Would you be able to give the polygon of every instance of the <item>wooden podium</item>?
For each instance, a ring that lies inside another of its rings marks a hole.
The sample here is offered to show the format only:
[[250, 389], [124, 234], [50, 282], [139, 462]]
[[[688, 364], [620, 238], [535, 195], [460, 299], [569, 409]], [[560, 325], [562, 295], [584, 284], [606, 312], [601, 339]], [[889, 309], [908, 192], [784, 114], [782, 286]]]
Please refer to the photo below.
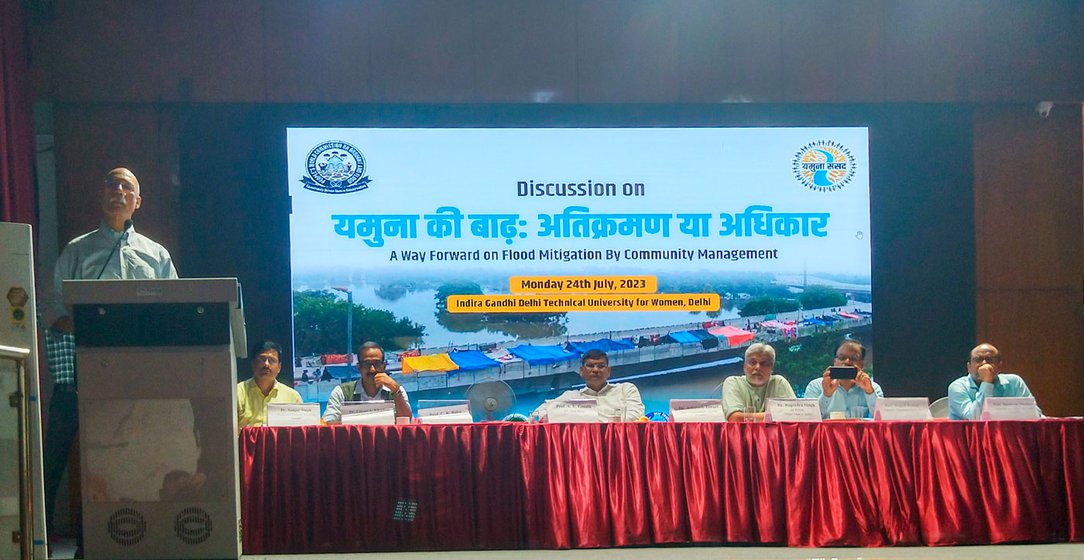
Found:
[[72, 306], [77, 350], [84, 547], [86, 559], [130, 559], [239, 558], [241, 549], [236, 410], [236, 357], [244, 357], [246, 340], [240, 290], [236, 278], [221, 279], [127, 280], [76, 280], [64, 282], [65, 302]]

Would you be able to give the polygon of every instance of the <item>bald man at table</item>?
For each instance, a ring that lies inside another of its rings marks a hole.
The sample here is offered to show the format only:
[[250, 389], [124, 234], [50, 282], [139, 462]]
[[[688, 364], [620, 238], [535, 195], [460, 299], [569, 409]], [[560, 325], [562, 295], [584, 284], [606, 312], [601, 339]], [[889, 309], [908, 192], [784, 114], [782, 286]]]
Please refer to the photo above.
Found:
[[949, 418], [955, 420], [976, 420], [980, 419], [985, 399], [989, 397], [1031, 397], [1032, 393], [1020, 375], [1002, 372], [1002, 357], [999, 350], [990, 343], [982, 343], [972, 349], [966, 366], [968, 374], [952, 382], [948, 387], [949, 409]]

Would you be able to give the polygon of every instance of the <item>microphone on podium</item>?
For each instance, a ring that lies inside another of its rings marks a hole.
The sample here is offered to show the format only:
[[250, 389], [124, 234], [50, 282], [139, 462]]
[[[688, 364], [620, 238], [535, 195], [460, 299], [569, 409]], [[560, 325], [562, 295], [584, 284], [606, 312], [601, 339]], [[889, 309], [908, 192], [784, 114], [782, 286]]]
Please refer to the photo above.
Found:
[[117, 250], [121, 242], [128, 236], [130, 228], [134, 225], [132, 219], [128, 219], [124, 222], [122, 235], [118, 239], [112, 248], [110, 253], [105, 260], [98, 274], [95, 279], [100, 279], [113, 255]]

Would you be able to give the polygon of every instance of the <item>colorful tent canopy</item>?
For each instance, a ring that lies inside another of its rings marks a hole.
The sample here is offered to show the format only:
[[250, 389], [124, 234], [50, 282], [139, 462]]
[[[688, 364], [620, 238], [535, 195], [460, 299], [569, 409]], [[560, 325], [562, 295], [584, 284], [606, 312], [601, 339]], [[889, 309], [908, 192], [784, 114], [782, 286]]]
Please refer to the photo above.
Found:
[[451, 360], [458, 366], [460, 371], [470, 371], [484, 369], [492, 367], [496, 367], [501, 364], [479, 351], [469, 350], [471, 351], [459, 351], [448, 354]]
[[327, 365], [338, 364], [348, 364], [348, 354], [325, 354], [321, 356], [323, 364]]
[[605, 338], [589, 341], [574, 341], [570, 342], [565, 346], [569, 350], [581, 354], [593, 349], [598, 349], [606, 352], [631, 349], [635, 347], [631, 342], [624, 340], [615, 340]]
[[693, 336], [701, 340], [709, 340], [715, 338], [713, 335], [706, 330], [701, 328], [697, 328], [689, 331]]
[[689, 331], [678, 331], [676, 332], [672, 332], [667, 335], [669, 337], [674, 341], [683, 344], [699, 344], [703, 340]]
[[508, 348], [510, 353], [526, 361], [531, 365], [541, 365], [576, 359], [579, 355], [567, 352], [559, 345], [547, 346], [521, 345]]
[[404, 357], [402, 360], [402, 372], [405, 374], [424, 371], [451, 371], [458, 370], [459, 366], [452, 360], [447, 353], [420, 356]]
[[840, 312], [836, 314], [843, 318], [852, 319], [858, 319], [861, 317], [860, 316], [850, 313], [844, 312]]
[[723, 326], [710, 329], [708, 332], [716, 336], [725, 337], [730, 346], [737, 346], [754, 338], [755, 334], [732, 326]]
[[703, 348], [707, 350], [718, 347], [719, 343], [719, 339], [704, 329], [695, 329], [688, 331], [694, 336], [698, 338]]

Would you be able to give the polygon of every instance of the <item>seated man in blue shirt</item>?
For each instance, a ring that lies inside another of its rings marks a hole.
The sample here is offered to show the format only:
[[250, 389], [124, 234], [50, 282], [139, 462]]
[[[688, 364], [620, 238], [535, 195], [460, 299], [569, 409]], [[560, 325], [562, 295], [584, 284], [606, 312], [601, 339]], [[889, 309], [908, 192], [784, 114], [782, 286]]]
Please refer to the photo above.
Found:
[[811, 380], [806, 388], [804, 398], [818, 400], [822, 418], [829, 418], [832, 412], [843, 412], [847, 418], [865, 418], [872, 417], [875, 411], [877, 399], [884, 396], [881, 387], [863, 370], [866, 350], [858, 340], [846, 339], [837, 347], [832, 366], [852, 366], [858, 370], [855, 380], [830, 378], [830, 368], [825, 369], [821, 377]]
[[967, 366], [968, 374], [952, 382], [948, 387], [949, 409], [949, 418], [956, 420], [976, 420], [980, 418], [985, 397], [1028, 397], [1032, 395], [1024, 380], [1018, 375], [1010, 373], [1002, 373], [1001, 368], [1002, 361], [999, 350], [989, 343], [982, 343], [971, 350]]

